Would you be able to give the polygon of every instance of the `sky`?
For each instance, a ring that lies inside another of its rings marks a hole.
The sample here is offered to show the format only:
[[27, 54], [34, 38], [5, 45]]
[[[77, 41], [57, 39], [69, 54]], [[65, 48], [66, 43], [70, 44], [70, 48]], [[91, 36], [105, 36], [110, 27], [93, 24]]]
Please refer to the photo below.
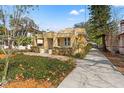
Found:
[[[27, 16], [32, 19], [33, 19], [35, 23], [39, 26], [39, 30], [45, 30], [49, 29], [51, 31], [58, 31], [62, 29], [69, 28], [73, 27], [74, 25], [74, 24], [82, 22], [86, 22], [89, 18], [89, 13], [88, 6], [86, 5], [40, 5], [39, 7], [34, 9], [34, 11], [30, 11], [30, 12]], [[112, 16], [113, 16], [121, 20], [122, 19], [124, 19], [124, 6], [120, 6], [116, 5], [114, 6], [112, 6]], [[7, 7], [7, 11], [11, 12], [12, 10], [11, 5], [8, 9]]]
[[40, 26], [40, 30], [44, 29], [44, 30], [48, 29], [50, 30], [57, 31], [65, 28], [69, 28], [74, 26], [74, 24], [82, 22], [85, 22], [88, 18], [88, 13], [89, 15], [87, 8], [87, 6], [79, 5], [41, 5], [43, 6], [39, 6], [38, 9], [35, 10], [30, 13], [30, 16], [33, 20], [34, 18], [35, 23], [38, 24], [39, 28]]
[[[30, 13], [30, 16], [38, 25], [41, 31], [43, 29], [45, 30], [50, 29], [48, 30], [58, 31], [62, 29], [69, 28], [73, 27], [74, 25], [74, 24], [82, 22], [86, 22], [89, 18], [89, 14], [88, 5], [42, 5], [37, 8], [39, 9], [36, 9]], [[120, 20], [124, 19], [124, 6], [114, 5], [110, 7], [112, 8], [111, 12], [113, 17], [115, 20], [116, 18]]]

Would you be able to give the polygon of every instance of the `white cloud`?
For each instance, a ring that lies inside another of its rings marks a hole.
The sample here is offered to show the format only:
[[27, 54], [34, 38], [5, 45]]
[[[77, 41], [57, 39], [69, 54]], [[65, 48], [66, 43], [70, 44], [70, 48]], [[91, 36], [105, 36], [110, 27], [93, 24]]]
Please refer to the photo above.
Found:
[[79, 15], [79, 12], [76, 10], [72, 10], [70, 13], [70, 14], [75, 15]]
[[79, 9], [81, 10], [73, 10], [69, 13], [72, 15], [78, 15], [83, 12], [85, 12], [85, 10], [83, 9]]
[[81, 13], [86, 11], [84, 9], [80, 9], [79, 12]]

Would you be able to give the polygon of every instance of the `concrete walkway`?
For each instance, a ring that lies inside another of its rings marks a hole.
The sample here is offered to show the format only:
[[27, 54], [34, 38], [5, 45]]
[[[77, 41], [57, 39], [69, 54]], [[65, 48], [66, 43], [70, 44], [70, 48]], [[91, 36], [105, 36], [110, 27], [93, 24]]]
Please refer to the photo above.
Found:
[[124, 87], [124, 77], [120, 72], [116, 71], [114, 66], [113, 65], [99, 50], [92, 48], [86, 57], [82, 60], [77, 59], [77, 61], [76, 59], [77, 64], [76, 68], [64, 79], [58, 87], [59, 88], [95, 88], [93, 87], [98, 88], [106, 88], [113, 87], [111, 88], [118, 87]]
[[28, 55], [32, 55], [30, 56], [34, 55], [32, 56], [38, 56], [47, 57], [60, 60], [62, 61], [66, 61], [70, 58], [66, 56], [56, 55], [51, 55], [47, 53], [35, 53], [31, 52], [27, 52], [23, 54]]

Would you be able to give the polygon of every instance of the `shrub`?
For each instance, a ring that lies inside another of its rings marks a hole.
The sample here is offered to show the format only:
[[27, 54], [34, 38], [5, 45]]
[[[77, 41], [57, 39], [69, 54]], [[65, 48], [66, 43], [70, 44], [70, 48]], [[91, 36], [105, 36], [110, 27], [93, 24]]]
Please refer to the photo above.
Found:
[[40, 52], [40, 51], [39, 47], [35, 46], [32, 46], [31, 48], [31, 52], [41, 53]]
[[53, 52], [53, 54], [58, 55], [71, 56], [73, 52], [72, 48], [68, 47], [67, 48], [65, 47], [54, 47]]
[[70, 57], [66, 62], [72, 66], [75, 67], [75, 59], [71, 57]]
[[82, 58], [80, 59], [84, 58], [85, 55], [82, 53], [77, 53], [73, 56], [76, 58]]
[[86, 45], [83, 49], [84, 51], [80, 53], [77, 53], [73, 56], [76, 58], [82, 58], [80, 59], [84, 58], [89, 51], [92, 47], [93, 46], [89, 43], [88, 42], [87, 47]]

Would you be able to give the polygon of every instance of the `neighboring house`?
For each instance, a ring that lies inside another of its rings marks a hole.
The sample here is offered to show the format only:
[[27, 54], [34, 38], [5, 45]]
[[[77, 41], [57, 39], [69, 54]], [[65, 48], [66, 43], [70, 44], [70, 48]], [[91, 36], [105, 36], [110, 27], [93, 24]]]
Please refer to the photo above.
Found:
[[4, 33], [0, 34], [0, 48], [5, 48], [5, 49], [9, 48], [13, 48], [14, 46], [13, 47], [14, 42], [14, 38], [11, 36], [9, 30], [6, 34], [5, 36]]
[[124, 54], [124, 32], [120, 34], [119, 35], [119, 50], [120, 54]]
[[120, 32], [118, 36], [119, 38], [119, 50], [120, 54], [124, 54], [124, 20], [122, 20], [120, 24]]
[[123, 19], [120, 23], [119, 28], [117, 32], [118, 33], [111, 34], [113, 35], [110, 34], [106, 35], [106, 41], [107, 49], [112, 52], [119, 52], [120, 54], [124, 54], [124, 21]]
[[[33, 35], [36, 35], [34, 34], [41, 32], [38, 30], [33, 28], [32, 27], [30, 31], [30, 29], [28, 30], [22, 30], [18, 31], [15, 33], [15, 37], [22, 36], [22, 39], [24, 37], [28, 37], [32, 39], [33, 41]], [[21, 45], [16, 48], [20, 50], [31, 49], [32, 44], [24, 45], [21, 44]]]
[[19, 30], [14, 33], [14, 35], [12, 35], [12, 29], [11, 31], [7, 31], [9, 32], [7, 36], [4, 35], [0, 35], [0, 47], [3, 47], [5, 49], [12, 48], [15, 49], [13, 48], [17, 49], [22, 50], [28, 49], [31, 49], [31, 44], [27, 45], [26, 46], [21, 44], [18, 46], [17, 45], [15, 42], [16, 42], [17, 37], [23, 37], [21, 38], [26, 37], [33, 38], [33, 34], [38, 33], [36, 32], [41, 32], [36, 29], [33, 29], [32, 27], [32, 31], [26, 30], [28, 31], [23, 30]]
[[114, 33], [112, 36], [109, 32], [106, 36], [106, 46], [108, 50], [115, 53], [115, 52], [119, 52], [119, 46], [118, 48], [119, 44], [118, 45], [119, 40], [118, 35]]
[[[66, 49], [74, 53], [80, 52], [81, 50], [82, 49], [78, 49], [87, 45], [86, 32], [84, 28], [67, 28], [67, 29], [57, 32], [44, 32], [36, 34], [34, 38], [34, 46], [36, 46], [40, 48], [42, 53], [47, 52], [51, 54], [51, 52], [53, 52], [52, 50], [58, 49], [58, 51], [60, 51], [59, 49], [61, 49], [61, 51], [66, 51]], [[72, 50], [74, 51], [71, 51]]]

